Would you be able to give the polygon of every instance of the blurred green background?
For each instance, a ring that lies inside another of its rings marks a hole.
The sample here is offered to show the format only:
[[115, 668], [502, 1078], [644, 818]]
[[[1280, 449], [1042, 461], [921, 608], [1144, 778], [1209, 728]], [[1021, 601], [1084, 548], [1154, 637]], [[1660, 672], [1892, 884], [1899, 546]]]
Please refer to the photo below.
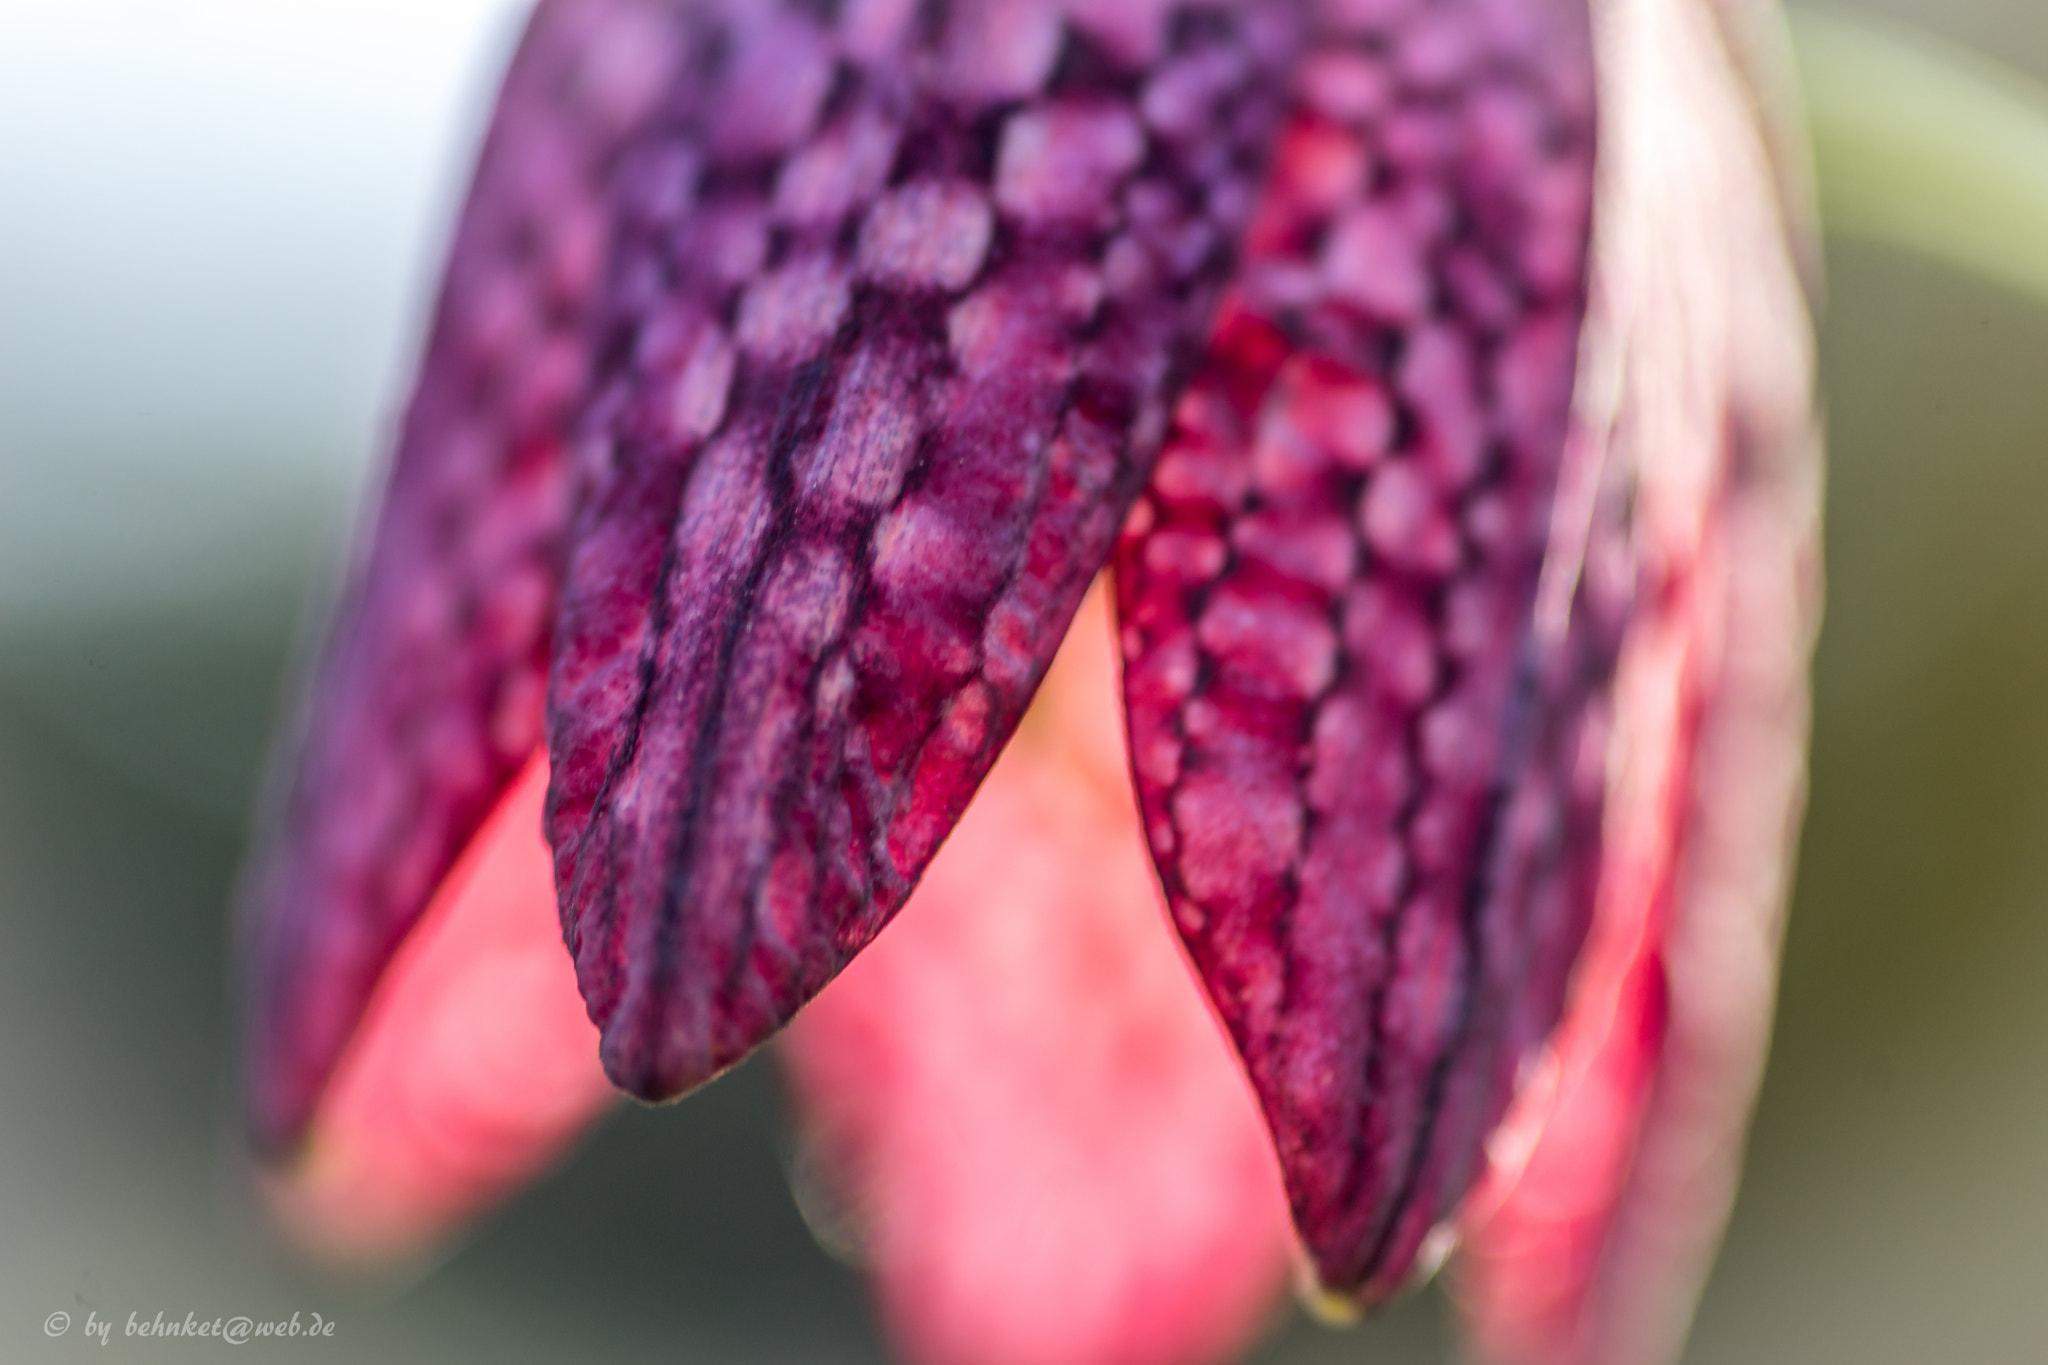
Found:
[[[514, 27], [513, 4], [10, 2], [0, 6], [0, 972], [0, 1360], [82, 1359], [98, 1346], [42, 1335], [48, 1313], [284, 1316], [315, 1309], [339, 1322], [327, 1360], [880, 1361], [860, 1282], [812, 1247], [781, 1180], [775, 1078], [752, 1064], [677, 1110], [621, 1112], [568, 1167], [498, 1215], [434, 1273], [402, 1285], [341, 1286], [301, 1279], [264, 1235], [241, 1182], [230, 1106], [226, 905], [269, 728], [303, 605], [340, 556], [357, 482], [387, 425], [484, 93]], [[1831, 425], [1827, 622], [1817, 662], [1812, 798], [1789, 937], [1777, 1040], [1739, 1204], [1686, 1357], [1689, 1362], [2041, 1362], [2048, 1349], [2048, 308], [1891, 249], [1831, 239], [1822, 370]], [[2048, 83], [2048, 10], [2036, 0], [1887, 0], [1865, 6], [1959, 41]], [[1290, 1322], [1257, 1357], [1272, 1362], [1437, 1360], [1451, 1349], [1432, 1294], [1350, 1334]], [[123, 1342], [114, 1347], [165, 1361], [218, 1359], [221, 1344]]]

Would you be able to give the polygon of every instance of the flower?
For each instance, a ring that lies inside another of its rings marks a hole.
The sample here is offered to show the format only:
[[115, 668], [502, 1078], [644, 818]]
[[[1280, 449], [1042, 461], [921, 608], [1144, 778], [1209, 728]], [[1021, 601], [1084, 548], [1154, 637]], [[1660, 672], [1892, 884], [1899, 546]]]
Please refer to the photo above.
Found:
[[[249, 1100], [280, 1208], [316, 1244], [369, 1256], [427, 1240], [555, 1154], [617, 1087], [673, 1099], [744, 1057], [810, 1003], [787, 1051], [812, 1133], [799, 1183], [824, 1236], [862, 1244], [904, 1347], [921, 1360], [1051, 1365], [1219, 1359], [1254, 1333], [1293, 1248], [1312, 1302], [1341, 1314], [1397, 1294], [1462, 1244], [1455, 1280], [1479, 1349], [1504, 1360], [1652, 1361], [1673, 1348], [1725, 1210], [1763, 1047], [1788, 846], [1799, 804], [1818, 469], [1791, 143], [1766, 124], [1768, 26], [1730, 0], [1492, 0], [990, 0], [953, 7], [546, 0], [505, 81], [377, 523], [312, 682], [293, 777], [248, 884]], [[1082, 628], [1026, 718], [1089, 585], [1111, 563], [1130, 753], [1118, 751], [1108, 625]], [[1209, 1009], [1169, 947], [1140, 838]]]

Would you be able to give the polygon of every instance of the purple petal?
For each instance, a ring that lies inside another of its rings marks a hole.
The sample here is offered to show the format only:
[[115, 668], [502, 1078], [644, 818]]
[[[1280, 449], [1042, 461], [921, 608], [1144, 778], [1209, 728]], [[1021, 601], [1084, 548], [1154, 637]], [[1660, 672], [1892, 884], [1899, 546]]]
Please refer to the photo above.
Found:
[[1551, 1029], [1588, 919], [1598, 858], [1608, 690], [1629, 592], [1624, 489], [1566, 429], [1585, 300], [1594, 103], [1587, 13], [1579, 0], [1335, 0], [1322, 8], [1238, 277], [1116, 560], [1133, 760], [1151, 844], [1179, 929], [1246, 1063], [1273, 1130], [1298, 1225], [1326, 1289], [1374, 1303], [1427, 1270], [1511, 1095], [1517, 1070]]
[[624, 139], [671, 81], [675, 54], [660, 8], [646, 0], [545, 0], [511, 66], [454, 243], [449, 271], [379, 513], [310, 683], [291, 784], [246, 881], [244, 909], [251, 971], [249, 1088], [253, 1125], [264, 1146], [283, 1147], [299, 1137], [391, 954], [506, 786], [542, 741], [547, 646], [567, 514], [564, 445], [570, 419], [587, 389], [587, 323], [610, 238], [605, 177]]
[[934, 9], [886, 0], [826, 6], [736, 3], [692, 8], [683, 23], [692, 75], [629, 157], [620, 186], [630, 217], [608, 291], [604, 358], [551, 678], [551, 817], [565, 928], [614, 1080], [645, 1098], [677, 1095], [745, 1055], [826, 983], [897, 911], [1015, 726], [1149, 469], [1167, 425], [1167, 403], [1194, 359], [1278, 113], [1277, 75], [1291, 48], [1290, 5], [997, 0]]

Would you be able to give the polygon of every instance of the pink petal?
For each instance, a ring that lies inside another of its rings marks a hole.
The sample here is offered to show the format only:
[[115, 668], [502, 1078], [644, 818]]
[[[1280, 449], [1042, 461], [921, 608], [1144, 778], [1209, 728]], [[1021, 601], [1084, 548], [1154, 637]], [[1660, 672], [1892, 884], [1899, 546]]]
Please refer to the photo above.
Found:
[[1728, 1211], [1769, 1029], [1779, 933], [1803, 788], [1807, 657], [1817, 616], [1818, 444], [1810, 411], [1811, 341], [1795, 262], [1805, 205], [1769, 161], [1773, 140], [1755, 123], [1759, 94], [1720, 54], [1761, 51], [1732, 11], [1701, 6], [1642, 11], [1608, 31], [1613, 111], [1619, 133], [1595, 310], [1610, 360], [1627, 355], [1626, 381], [1609, 416], [1614, 455], [1638, 468], [1638, 527], [1649, 581], [1624, 654], [1617, 704], [1618, 752], [1598, 918], [1543, 1085], [1526, 1091], [1474, 1206], [1457, 1287], [1484, 1358], [1530, 1365], [1649, 1365], [1674, 1358]]
[[553, 1162], [615, 1098], [596, 1061], [596, 1033], [575, 990], [573, 967], [561, 949], [549, 852], [538, 830], [547, 776], [545, 757], [536, 754], [493, 810], [384, 973], [291, 1161], [267, 1175], [268, 1192], [283, 1221], [300, 1242], [327, 1259], [371, 1263], [403, 1258], [433, 1245]]
[[803, 1116], [808, 1165], [826, 1200], [851, 1209], [894, 1336], [918, 1365], [1186, 1365], [1229, 1358], [1267, 1321], [1292, 1242], [1274, 1163], [1251, 1094], [1165, 925], [1126, 782], [1113, 698], [1113, 664], [1104, 612], [1090, 608], [1077, 623], [1034, 708], [894, 926], [793, 1024], [784, 1049]]

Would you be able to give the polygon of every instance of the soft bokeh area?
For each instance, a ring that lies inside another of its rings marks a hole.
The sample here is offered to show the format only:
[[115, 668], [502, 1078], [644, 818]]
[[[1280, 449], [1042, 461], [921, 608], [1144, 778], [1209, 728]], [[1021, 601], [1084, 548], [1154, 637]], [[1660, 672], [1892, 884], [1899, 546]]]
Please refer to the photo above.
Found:
[[[0, 927], [0, 1360], [98, 1359], [82, 1323], [114, 1318], [114, 1350], [167, 1361], [220, 1359], [222, 1343], [122, 1341], [127, 1315], [333, 1319], [332, 1339], [235, 1347], [250, 1357], [344, 1361], [881, 1361], [861, 1281], [814, 1246], [786, 1189], [777, 1077], [754, 1062], [674, 1110], [623, 1110], [561, 1171], [500, 1212], [444, 1263], [389, 1282], [335, 1284], [298, 1271], [255, 1216], [232, 1116], [228, 900], [274, 716], [307, 614], [343, 557], [358, 489], [388, 431], [487, 96], [520, 19], [517, 0], [0, 0]], [[1827, 621], [1817, 665], [1812, 789], [1774, 1053], [1741, 1197], [1686, 1358], [1691, 1363], [2048, 1360], [2048, 668], [2048, 306], [1884, 246], [1831, 239], [1823, 372], [1830, 423]], [[2048, 83], [2048, 10], [2037, 0], [1870, 0], [1858, 11], [1902, 18]], [[1432, 1292], [1349, 1334], [1291, 1320], [1257, 1355], [1266, 1362], [1439, 1361], [1451, 1348]], [[42, 1325], [61, 1309], [75, 1324], [53, 1341]]]

